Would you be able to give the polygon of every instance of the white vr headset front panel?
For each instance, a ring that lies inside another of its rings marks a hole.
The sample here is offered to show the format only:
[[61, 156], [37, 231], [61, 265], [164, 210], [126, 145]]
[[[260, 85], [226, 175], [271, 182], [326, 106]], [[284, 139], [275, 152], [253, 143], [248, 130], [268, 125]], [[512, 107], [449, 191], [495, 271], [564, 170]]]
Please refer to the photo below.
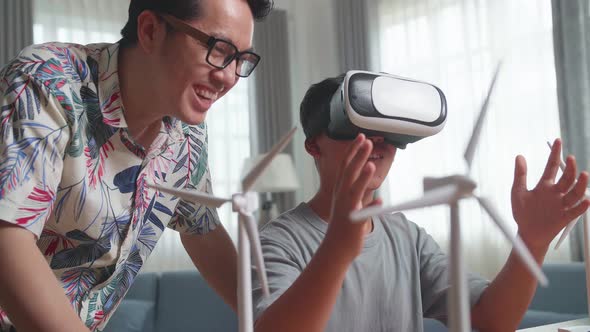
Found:
[[434, 122], [440, 117], [441, 100], [435, 88], [430, 85], [424, 84], [420, 84], [400, 79], [394, 79], [382, 76], [376, 78], [373, 82], [372, 91], [372, 98], [375, 108], [382, 114], [386, 116], [402, 118], [413, 119], [423, 122]]
[[382, 73], [374, 80], [370, 91], [374, 109], [380, 113], [375, 116], [366, 116], [358, 113], [351, 104], [349, 93], [350, 78], [357, 73], [377, 74], [372, 72], [362, 71], [349, 71], [345, 78], [342, 90], [346, 113], [351, 122], [357, 127], [371, 130], [422, 137], [431, 136], [441, 131], [446, 121], [446, 106], [439, 91], [433, 86], [427, 83], [415, 81]]

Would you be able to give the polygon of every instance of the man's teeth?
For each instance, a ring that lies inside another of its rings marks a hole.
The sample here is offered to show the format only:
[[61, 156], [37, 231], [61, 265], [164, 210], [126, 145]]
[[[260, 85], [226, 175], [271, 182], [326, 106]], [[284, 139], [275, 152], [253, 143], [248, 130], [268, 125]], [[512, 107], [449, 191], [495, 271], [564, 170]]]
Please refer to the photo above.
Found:
[[383, 157], [383, 155], [377, 154], [371, 154], [369, 157], [369, 159], [382, 159]]
[[212, 92], [208, 90], [202, 89], [196, 89], [196, 92], [198, 95], [207, 99], [216, 100], [217, 98], [217, 94], [216, 92]]

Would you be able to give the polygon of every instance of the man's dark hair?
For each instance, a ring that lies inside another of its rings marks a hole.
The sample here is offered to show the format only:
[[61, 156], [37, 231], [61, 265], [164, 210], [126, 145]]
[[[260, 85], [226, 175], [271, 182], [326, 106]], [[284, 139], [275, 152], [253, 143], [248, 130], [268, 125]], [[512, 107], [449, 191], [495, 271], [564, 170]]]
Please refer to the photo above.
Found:
[[[138, 39], [137, 34], [137, 20], [139, 15], [145, 10], [152, 10], [156, 12], [169, 14], [183, 20], [192, 20], [197, 19], [202, 15], [201, 0], [131, 0], [128, 13], [129, 14], [127, 23], [121, 31], [122, 38], [119, 43], [123, 47], [129, 47], [135, 45]], [[249, 6], [255, 20], [261, 20], [267, 16], [273, 8], [274, 0], [247, 0]]]
[[300, 105], [300, 121], [306, 138], [312, 138], [321, 134], [327, 130], [330, 120], [330, 104], [332, 96], [338, 89], [340, 85], [344, 80], [345, 74], [334, 77], [328, 78], [318, 83], [312, 85], [307, 91]]

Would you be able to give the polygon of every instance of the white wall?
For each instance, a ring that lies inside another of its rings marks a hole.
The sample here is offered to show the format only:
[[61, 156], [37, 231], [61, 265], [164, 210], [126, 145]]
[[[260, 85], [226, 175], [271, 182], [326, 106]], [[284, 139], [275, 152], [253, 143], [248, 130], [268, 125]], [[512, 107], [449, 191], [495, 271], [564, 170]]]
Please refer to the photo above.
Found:
[[[339, 61], [337, 50], [337, 42], [334, 19], [333, 0], [298, 0], [294, 1], [282, 0], [275, 0], [275, 8], [286, 9], [288, 17], [289, 43], [291, 66], [292, 108], [293, 123], [299, 125], [299, 104], [309, 86], [325, 78], [338, 75]], [[297, 193], [297, 201], [308, 200], [317, 191], [318, 179], [312, 159], [304, 150], [304, 135], [300, 126], [294, 141], [294, 158], [302, 188]]]

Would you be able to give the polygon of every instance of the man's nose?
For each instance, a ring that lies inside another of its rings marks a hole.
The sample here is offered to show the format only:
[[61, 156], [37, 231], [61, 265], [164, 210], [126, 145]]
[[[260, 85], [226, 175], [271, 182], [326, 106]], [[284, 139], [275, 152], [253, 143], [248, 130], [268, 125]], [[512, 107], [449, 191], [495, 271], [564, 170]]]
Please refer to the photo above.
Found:
[[239, 77], [235, 74], [237, 62], [235, 60], [222, 69], [218, 69], [214, 71], [213, 75], [222, 87], [229, 88], [233, 87], [233, 86], [237, 81]]

